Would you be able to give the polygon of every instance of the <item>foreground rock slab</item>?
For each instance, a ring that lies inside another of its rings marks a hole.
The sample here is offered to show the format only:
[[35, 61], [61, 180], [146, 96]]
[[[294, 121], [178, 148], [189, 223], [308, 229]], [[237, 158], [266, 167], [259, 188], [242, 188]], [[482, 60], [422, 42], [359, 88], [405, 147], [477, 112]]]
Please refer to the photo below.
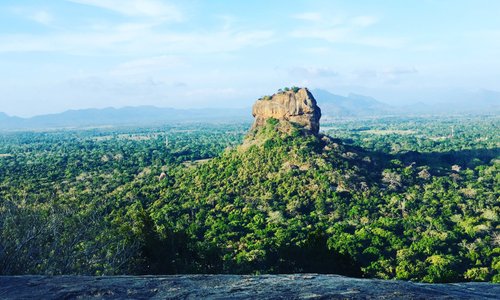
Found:
[[500, 299], [500, 284], [478, 283], [426, 284], [401, 281], [392, 281], [349, 278], [337, 275], [293, 274], [291, 275], [262, 275], [258, 276], [242, 275], [184, 275], [162, 276], [106, 276], [102, 277], [80, 276], [0, 276], [0, 299], [137, 299]]

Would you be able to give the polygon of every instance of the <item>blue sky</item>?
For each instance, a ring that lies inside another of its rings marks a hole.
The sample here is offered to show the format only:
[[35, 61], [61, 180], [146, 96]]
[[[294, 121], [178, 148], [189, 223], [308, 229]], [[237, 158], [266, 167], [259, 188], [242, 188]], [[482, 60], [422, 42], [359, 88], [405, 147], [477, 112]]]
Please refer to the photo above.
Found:
[[392, 1], [274, 1], [193, 0], [177, 1], [145, 0], [3, 0], [0, 5], [0, 111], [13, 115], [26, 116], [92, 107], [151, 105], [166, 107], [249, 107], [257, 97], [272, 93], [281, 87], [294, 85], [326, 89], [337, 94], [358, 93], [372, 96], [391, 104], [439, 101], [439, 95], [448, 92], [476, 90], [500, 90], [500, 1], [420, 0]]

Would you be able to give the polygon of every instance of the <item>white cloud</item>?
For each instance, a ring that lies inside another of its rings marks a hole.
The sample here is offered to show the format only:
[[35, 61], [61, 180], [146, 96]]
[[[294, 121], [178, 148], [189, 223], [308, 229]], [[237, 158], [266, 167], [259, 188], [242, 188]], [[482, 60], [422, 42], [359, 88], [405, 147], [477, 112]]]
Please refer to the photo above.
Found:
[[334, 77], [338, 76], [338, 72], [330, 68], [324, 67], [295, 67], [290, 70], [290, 74], [295, 76], [308, 77]]
[[487, 39], [500, 39], [500, 29], [498, 30], [481, 30], [469, 31], [465, 32], [465, 36], [470, 38]]
[[355, 26], [364, 27], [368, 27], [377, 23], [378, 22], [378, 18], [373, 16], [358, 16], [353, 18], [349, 21]]
[[68, 1], [80, 4], [94, 6], [113, 11], [126, 16], [161, 17], [173, 21], [180, 21], [183, 19], [183, 15], [179, 9], [176, 6], [155, 0], [66, 0]]
[[391, 67], [393, 68], [389, 68], [382, 70], [382, 73], [385, 74], [392, 75], [390, 76], [399, 75], [414, 74], [418, 73], [418, 70], [414, 67]]
[[[53, 28], [53, 32], [41, 34], [27, 33], [0, 34], [0, 52], [55, 52], [79, 55], [100, 55], [104, 53], [108, 55], [130, 55], [134, 58], [139, 52], [141, 56], [147, 57], [160, 56], [164, 54], [175, 55], [187, 55], [195, 53], [217, 53], [232, 52], [248, 47], [259, 47], [274, 42], [275, 35], [274, 31], [268, 30], [239, 29], [233, 22], [234, 18], [222, 18], [222, 26], [210, 28], [195, 28], [185, 31], [178, 31], [161, 26], [169, 20], [181, 20], [183, 17], [179, 10], [174, 6], [162, 1], [152, 0], [65, 0], [70, 2], [93, 6], [115, 11], [128, 17], [126, 22], [117, 22], [110, 19], [101, 19], [85, 20], [76, 26], [62, 28]], [[33, 16], [38, 22], [48, 23], [52, 21], [52, 16], [43, 10]], [[143, 16], [148, 18], [129, 18], [135, 16]], [[22, 12], [26, 16], [28, 12]]]
[[309, 28], [299, 29], [291, 32], [291, 36], [298, 38], [312, 38], [325, 40], [332, 43], [346, 41], [352, 32], [352, 29], [343, 27], [337, 27], [335, 28]]
[[361, 70], [354, 72], [355, 78], [363, 80], [367, 84], [366, 80], [374, 80], [375, 82], [379, 82], [393, 84], [397, 84], [401, 82], [401, 80], [410, 75], [418, 74], [418, 70], [414, 67], [384, 67], [386, 68], [374, 69], [367, 69]]
[[233, 97], [239, 95], [239, 93], [237, 89], [233, 88], [226, 88], [222, 87], [224, 88], [206, 88], [189, 90], [185, 92], [185, 95], [191, 97], [205, 97], [209, 96], [226, 97]]
[[184, 63], [182, 59], [178, 56], [166, 55], [160, 55], [162, 56], [149, 57], [130, 61], [122, 63], [110, 71], [110, 75], [116, 76], [145, 74], [149, 74], [155, 71], [165, 71], [172, 68], [176, 68], [182, 66]]
[[305, 47], [303, 51], [309, 54], [318, 55], [325, 55], [331, 52], [331, 48], [327, 47]]
[[235, 26], [235, 25], [239, 20], [238, 18], [232, 15], [216, 15], [215, 18], [220, 20], [223, 24], [222, 28], [225, 30], [229, 30]]
[[322, 20], [322, 14], [317, 12], [304, 12], [306, 13], [302, 13], [294, 15], [293, 18], [300, 20], [315, 22], [318, 22]]
[[39, 10], [41, 11], [37, 11], [30, 16], [29, 18], [41, 24], [46, 25], [50, 25], [53, 21], [53, 17], [51, 14], [44, 10]]
[[274, 31], [261, 30], [247, 31], [230, 30], [188, 32], [184, 33], [168, 32], [157, 32], [145, 26], [130, 24], [126, 26], [118, 26], [96, 30], [91, 30], [79, 33], [59, 33], [41, 36], [32, 34], [22, 34], [0, 35], [0, 52], [33, 52], [37, 51], [56, 52], [85, 55], [98, 54], [104, 51], [118, 55], [140, 53], [147, 55], [157, 55], [162, 53], [177, 54], [227, 52], [235, 51], [247, 47], [258, 47], [274, 42]]
[[408, 44], [408, 40], [406, 38], [390, 37], [366, 36], [368, 37], [364, 37], [354, 38], [351, 43], [368, 46], [381, 48], [394, 49], [404, 48], [403, 47]]
[[299, 38], [308, 38], [324, 40], [330, 43], [341, 43], [354, 44], [374, 47], [387, 48], [401, 48], [407, 43], [406, 39], [395, 37], [387, 37], [373, 36], [364, 34], [363, 30], [379, 22], [378, 18], [374, 16], [362, 15], [349, 18], [332, 18], [328, 19], [319, 14], [315, 15], [303, 14], [302, 19], [307, 18], [321, 21], [315, 22], [311, 25], [294, 30], [290, 33], [292, 37]]
[[425, 44], [417, 45], [413, 46], [411, 50], [419, 52], [429, 52], [434, 51], [441, 50], [445, 47], [443, 45], [436, 43], [429, 43]]

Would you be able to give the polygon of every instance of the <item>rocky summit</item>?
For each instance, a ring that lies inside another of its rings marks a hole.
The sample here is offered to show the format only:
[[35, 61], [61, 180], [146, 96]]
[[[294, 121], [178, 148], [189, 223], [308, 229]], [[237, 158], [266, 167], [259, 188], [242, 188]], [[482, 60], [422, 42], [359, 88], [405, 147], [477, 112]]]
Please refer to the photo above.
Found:
[[266, 124], [268, 119], [276, 119], [280, 121], [286, 121], [303, 128], [315, 134], [317, 134], [319, 130], [319, 121], [321, 117], [321, 111], [316, 102], [313, 96], [307, 88], [293, 88], [290, 90], [281, 91], [271, 96], [265, 96], [256, 101], [253, 107], [252, 113], [255, 119], [252, 129], [255, 129]]

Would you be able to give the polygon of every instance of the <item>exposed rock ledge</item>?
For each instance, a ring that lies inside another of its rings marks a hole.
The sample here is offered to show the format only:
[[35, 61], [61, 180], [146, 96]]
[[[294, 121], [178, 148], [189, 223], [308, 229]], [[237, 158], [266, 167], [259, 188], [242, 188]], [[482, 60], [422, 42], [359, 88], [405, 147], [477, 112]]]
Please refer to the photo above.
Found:
[[265, 125], [267, 119], [273, 118], [278, 120], [282, 120], [297, 124], [305, 129], [317, 134], [319, 130], [319, 122], [321, 115], [321, 111], [312, 95], [307, 88], [302, 88], [300, 89], [280, 92], [271, 96], [267, 96], [256, 101], [252, 109], [252, 113], [255, 119], [252, 129]]
[[337, 275], [294, 274], [290, 275], [262, 275], [258, 276], [242, 275], [184, 275], [162, 276], [108, 276], [102, 277], [80, 276], [0, 276], [0, 299], [86, 299], [93, 298], [116, 299], [260, 299], [498, 299], [500, 292], [500, 285], [484, 283], [424, 284], [401, 281], [392, 281], [349, 278]]

